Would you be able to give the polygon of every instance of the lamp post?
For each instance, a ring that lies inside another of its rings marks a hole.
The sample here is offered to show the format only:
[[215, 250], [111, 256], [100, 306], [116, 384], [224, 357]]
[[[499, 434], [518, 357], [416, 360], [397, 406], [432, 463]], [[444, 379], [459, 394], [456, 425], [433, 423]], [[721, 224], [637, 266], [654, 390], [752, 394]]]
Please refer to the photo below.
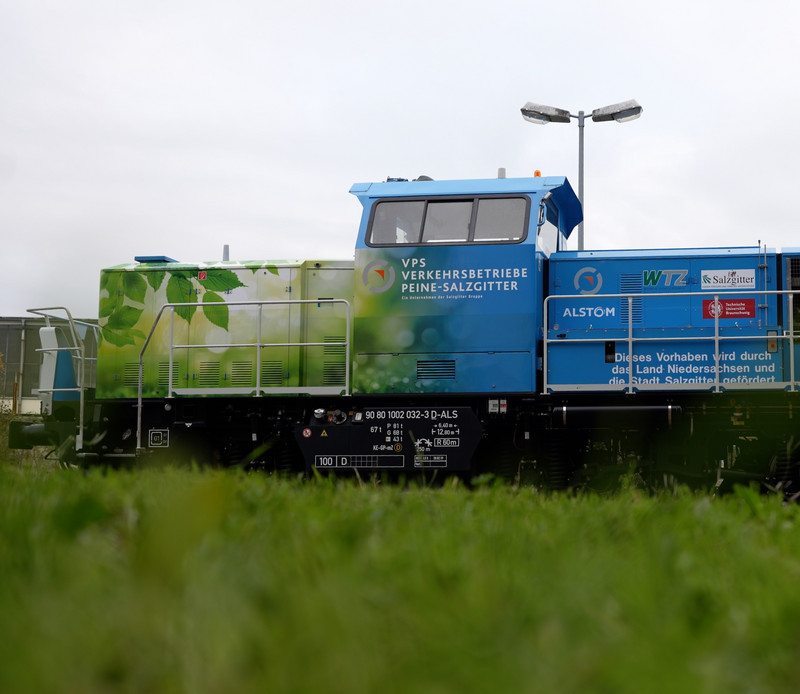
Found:
[[[569, 123], [571, 118], [577, 119], [579, 130], [578, 170], [578, 195], [582, 208], [584, 204], [584, 131], [585, 111], [579, 111], [577, 115], [572, 114], [567, 110], [529, 102], [521, 108], [522, 117], [527, 121], [539, 124], [546, 124], [550, 122], [561, 123]], [[593, 110], [590, 118], [596, 122], [615, 121], [621, 123], [636, 119], [641, 115], [643, 109], [634, 99]], [[584, 250], [584, 237], [583, 220], [578, 226], [578, 250]]]

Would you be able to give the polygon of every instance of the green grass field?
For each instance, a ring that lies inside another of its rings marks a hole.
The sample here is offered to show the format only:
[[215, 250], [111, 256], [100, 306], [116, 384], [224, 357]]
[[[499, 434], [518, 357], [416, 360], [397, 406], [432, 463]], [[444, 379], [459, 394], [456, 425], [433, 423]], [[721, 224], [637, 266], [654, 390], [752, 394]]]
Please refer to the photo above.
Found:
[[800, 510], [744, 488], [722, 499], [685, 493], [649, 495], [630, 488], [612, 496], [537, 494], [532, 488], [442, 486], [433, 488], [319, 480], [304, 482], [252, 474], [167, 469], [109, 473], [56, 470], [29, 463], [0, 464], [0, 692], [219, 692], [445, 693], [450, 692], [644, 693], [657, 692], [796, 692], [800, 677]]

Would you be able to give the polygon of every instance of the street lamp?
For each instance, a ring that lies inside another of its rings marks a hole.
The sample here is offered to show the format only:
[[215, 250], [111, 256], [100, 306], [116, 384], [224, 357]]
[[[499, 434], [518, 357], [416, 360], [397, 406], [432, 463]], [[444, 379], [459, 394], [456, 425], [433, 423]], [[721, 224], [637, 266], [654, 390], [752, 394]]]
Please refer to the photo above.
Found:
[[[572, 114], [567, 110], [529, 102], [521, 108], [522, 117], [527, 121], [539, 124], [546, 124], [550, 122], [561, 123], [569, 123], [571, 118], [577, 119], [579, 130], [579, 146], [578, 195], [582, 208], [584, 204], [584, 125], [585, 115], [584, 111], [579, 111], [577, 115]], [[643, 109], [634, 99], [593, 110], [590, 118], [596, 122], [615, 121], [621, 123], [636, 119], [641, 115]], [[584, 250], [584, 239], [583, 220], [578, 226], [578, 250]]]

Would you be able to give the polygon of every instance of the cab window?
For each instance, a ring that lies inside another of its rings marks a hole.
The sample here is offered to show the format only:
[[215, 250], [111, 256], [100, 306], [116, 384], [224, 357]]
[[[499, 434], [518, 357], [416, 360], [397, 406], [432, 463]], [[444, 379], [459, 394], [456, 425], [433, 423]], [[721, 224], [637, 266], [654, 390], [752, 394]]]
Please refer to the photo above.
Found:
[[370, 234], [371, 243], [377, 245], [388, 245], [419, 244], [425, 202], [421, 200], [415, 201], [394, 201], [382, 202], [375, 205]]
[[451, 201], [447, 202], [428, 202], [422, 238], [423, 243], [467, 242], [469, 236], [470, 224], [473, 205], [472, 201]]
[[527, 212], [527, 200], [523, 198], [514, 198], [494, 199], [488, 198], [478, 200], [477, 215], [474, 240], [485, 242], [506, 242], [522, 240], [525, 232]]
[[539, 248], [545, 255], [549, 257], [551, 253], [559, 249], [558, 213], [556, 208], [548, 203], [544, 209], [540, 208], [540, 222], [537, 232], [538, 237], [537, 242]]
[[482, 196], [471, 197], [392, 200], [378, 201], [373, 207], [367, 239], [368, 245], [379, 246], [442, 244], [460, 244], [519, 243], [526, 237], [530, 205], [527, 196]]

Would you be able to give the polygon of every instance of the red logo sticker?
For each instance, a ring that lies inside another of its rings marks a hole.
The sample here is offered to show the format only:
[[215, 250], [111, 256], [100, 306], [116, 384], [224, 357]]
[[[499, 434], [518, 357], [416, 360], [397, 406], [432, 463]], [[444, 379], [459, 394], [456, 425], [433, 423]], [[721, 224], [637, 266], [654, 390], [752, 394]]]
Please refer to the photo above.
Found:
[[721, 319], [726, 318], [754, 318], [756, 313], [755, 299], [720, 299], [718, 300], [703, 300], [703, 317], [707, 319], [713, 319], [717, 317]]

